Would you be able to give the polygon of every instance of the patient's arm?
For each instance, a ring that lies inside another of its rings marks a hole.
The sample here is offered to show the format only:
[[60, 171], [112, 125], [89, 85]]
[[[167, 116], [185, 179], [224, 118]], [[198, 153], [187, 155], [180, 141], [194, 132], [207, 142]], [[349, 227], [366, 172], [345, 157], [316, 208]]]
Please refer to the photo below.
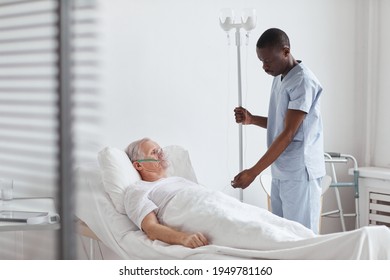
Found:
[[146, 215], [141, 224], [142, 229], [151, 240], [159, 240], [167, 243], [173, 245], [182, 245], [186, 247], [193, 248], [208, 245], [208, 242], [204, 235], [200, 233], [195, 233], [191, 234], [183, 232], [178, 231], [164, 225], [160, 224], [154, 212], [152, 212]]

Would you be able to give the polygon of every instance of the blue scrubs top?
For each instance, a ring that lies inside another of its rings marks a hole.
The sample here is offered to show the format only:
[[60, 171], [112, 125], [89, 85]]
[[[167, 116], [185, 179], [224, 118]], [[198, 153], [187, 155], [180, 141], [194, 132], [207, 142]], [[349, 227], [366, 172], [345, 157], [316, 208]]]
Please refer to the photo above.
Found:
[[267, 142], [269, 147], [272, 143], [284, 129], [285, 123], [285, 116], [288, 109], [300, 110], [307, 113], [293, 140], [286, 149], [272, 165], [271, 170], [273, 178], [283, 180], [311, 180], [319, 178], [325, 175], [325, 168], [323, 144], [323, 129], [320, 111], [320, 104], [319, 100], [322, 92], [322, 87], [317, 79], [314, 75], [302, 62], [292, 68], [282, 80], [280, 75], [274, 78], [272, 86], [271, 96], [269, 105], [267, 129]]

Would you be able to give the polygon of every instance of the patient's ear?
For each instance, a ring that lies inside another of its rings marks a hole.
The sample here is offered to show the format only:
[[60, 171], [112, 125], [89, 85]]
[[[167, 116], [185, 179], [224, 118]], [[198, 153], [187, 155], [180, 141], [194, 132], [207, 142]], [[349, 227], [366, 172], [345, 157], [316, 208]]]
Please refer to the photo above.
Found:
[[138, 162], [137, 161], [133, 162], [133, 164], [134, 168], [138, 171], [142, 170], [142, 165]]

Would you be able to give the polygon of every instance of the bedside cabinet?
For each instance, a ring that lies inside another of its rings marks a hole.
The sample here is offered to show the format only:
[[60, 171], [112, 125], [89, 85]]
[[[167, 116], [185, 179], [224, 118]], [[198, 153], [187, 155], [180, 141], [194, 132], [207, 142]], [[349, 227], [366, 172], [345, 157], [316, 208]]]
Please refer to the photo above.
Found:
[[368, 167], [361, 167], [359, 170], [359, 197], [360, 219], [360, 226], [375, 225], [385, 225], [390, 227], [390, 168]]

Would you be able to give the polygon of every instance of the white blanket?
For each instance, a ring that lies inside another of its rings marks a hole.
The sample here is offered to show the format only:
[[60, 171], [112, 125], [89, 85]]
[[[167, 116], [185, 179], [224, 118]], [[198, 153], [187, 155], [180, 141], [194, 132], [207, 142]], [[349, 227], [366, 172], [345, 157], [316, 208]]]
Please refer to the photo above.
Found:
[[[368, 227], [353, 231], [319, 236], [315, 236], [310, 230], [299, 224], [276, 216], [264, 209], [243, 203], [222, 193], [210, 191], [197, 191], [192, 189], [183, 191], [170, 201], [164, 213], [163, 220], [166, 224], [181, 230], [192, 232], [203, 232], [213, 245], [218, 245], [218, 248], [209, 248], [220, 253], [238, 256], [279, 259], [390, 259], [390, 231], [386, 226]], [[203, 250], [208, 250], [206, 246]]]
[[[206, 203], [214, 204], [212, 196], [205, 197], [195, 193], [190, 199], [183, 194], [179, 195], [171, 201], [164, 218], [167, 222], [185, 227], [189, 227], [196, 222], [202, 226], [197, 231], [204, 229], [211, 241], [220, 244], [224, 242], [230, 242], [232, 246], [211, 245], [193, 249], [186, 248], [178, 245], [169, 245], [159, 241], [152, 241], [129, 220], [127, 216], [117, 212], [104, 190], [99, 170], [94, 166], [87, 166], [79, 170], [78, 206], [76, 213], [94, 232], [99, 238], [121, 258], [126, 259], [249, 259], [254, 258], [277, 259], [390, 259], [390, 230], [384, 226], [368, 227], [353, 231], [337, 233], [302, 239], [308, 232], [302, 227], [282, 219], [276, 218], [281, 226], [268, 226], [276, 221], [272, 221], [274, 216], [265, 210], [244, 204], [232, 198], [223, 211], [218, 206], [210, 207], [205, 207]], [[227, 228], [215, 226], [200, 219], [198, 214], [213, 216], [212, 224], [220, 220], [231, 225]], [[262, 232], [266, 232], [268, 237], [272, 241], [270, 245], [264, 243], [260, 237]], [[246, 223], [252, 221], [254, 217], [261, 217], [257, 223]], [[242, 210], [246, 212], [248, 207], [250, 215], [241, 215]], [[184, 207], [185, 211], [175, 211]], [[291, 241], [283, 240], [287, 236]], [[214, 199], [222, 199], [219, 195]], [[251, 249], [239, 249], [248, 247]]]

